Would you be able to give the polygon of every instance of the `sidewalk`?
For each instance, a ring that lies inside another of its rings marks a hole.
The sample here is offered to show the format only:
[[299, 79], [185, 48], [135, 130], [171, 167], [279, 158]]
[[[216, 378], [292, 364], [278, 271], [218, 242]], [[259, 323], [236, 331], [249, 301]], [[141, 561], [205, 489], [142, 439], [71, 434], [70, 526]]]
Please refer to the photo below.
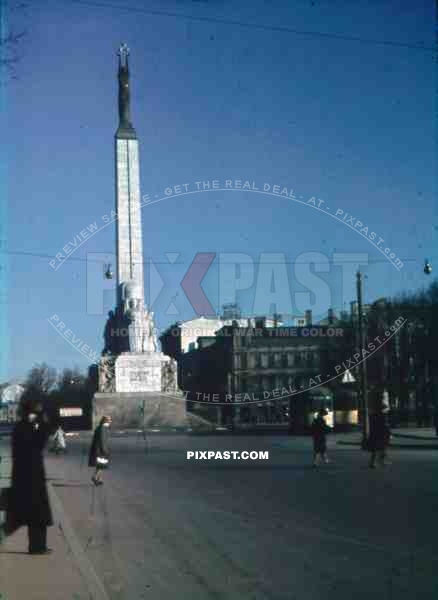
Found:
[[[392, 436], [390, 443], [391, 448], [406, 449], [425, 450], [438, 449], [438, 436], [435, 435], [435, 428], [395, 428], [391, 430]], [[337, 444], [353, 446], [361, 446], [362, 432], [356, 431], [356, 432], [340, 434], [334, 434]]]
[[[27, 528], [23, 527], [5, 541], [0, 547], [0, 600], [22, 600], [27, 597], [33, 600], [109, 600], [91, 565], [85, 556], [59, 500], [49, 481], [49, 491], [54, 521], [54, 525], [48, 529], [48, 546], [53, 550], [52, 554], [45, 556], [32, 556], [27, 553]], [[0, 465], [0, 488], [9, 486], [10, 463], [8, 446], [0, 439], [0, 456], [4, 457]], [[5, 513], [0, 513], [2, 522]], [[51, 476], [49, 467], [47, 477]]]
[[27, 552], [27, 529], [23, 528], [6, 540], [0, 548], [0, 600], [22, 600], [27, 597], [36, 600], [84, 600], [90, 598], [85, 582], [76, 566], [59, 525], [59, 519], [55, 516], [55, 526], [48, 529], [48, 542], [54, 553], [48, 556], [30, 556]]

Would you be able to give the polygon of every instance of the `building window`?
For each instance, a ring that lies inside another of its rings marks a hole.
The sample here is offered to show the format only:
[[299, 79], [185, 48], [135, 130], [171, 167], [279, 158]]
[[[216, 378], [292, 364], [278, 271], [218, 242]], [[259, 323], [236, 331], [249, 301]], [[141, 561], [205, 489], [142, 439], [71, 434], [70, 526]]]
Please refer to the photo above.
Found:
[[269, 355], [266, 353], [261, 353], [261, 367], [264, 368], [268, 368], [269, 366]]
[[254, 369], [257, 368], [258, 358], [258, 353], [254, 352], [249, 355], [249, 357], [251, 362], [249, 367]]
[[234, 357], [234, 368], [237, 369], [241, 369], [241, 356], [240, 354], [236, 354]]
[[287, 366], [290, 367], [294, 366], [295, 361], [294, 358], [294, 353], [290, 352], [287, 355]]
[[[248, 391], [251, 393], [254, 393], [258, 392], [259, 386], [259, 377], [257, 376], [255, 377], [250, 378], [250, 386]], [[246, 391], [247, 390], [244, 390], [244, 394]]]
[[275, 352], [274, 355], [274, 363], [275, 367], [281, 367], [282, 354], [277, 352]]

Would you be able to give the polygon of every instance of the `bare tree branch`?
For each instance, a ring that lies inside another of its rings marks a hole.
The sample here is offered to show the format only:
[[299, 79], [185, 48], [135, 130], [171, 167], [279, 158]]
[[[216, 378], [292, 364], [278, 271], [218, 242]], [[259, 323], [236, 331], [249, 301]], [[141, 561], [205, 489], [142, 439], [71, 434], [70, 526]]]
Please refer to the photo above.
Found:
[[[13, 78], [15, 78], [14, 69], [20, 58], [18, 54], [18, 49], [26, 34], [26, 31], [17, 31], [13, 29], [0, 37], [0, 68], [6, 69]], [[24, 9], [28, 6], [23, 3], [19, 3], [8, 9], [11, 12], [16, 12]]]

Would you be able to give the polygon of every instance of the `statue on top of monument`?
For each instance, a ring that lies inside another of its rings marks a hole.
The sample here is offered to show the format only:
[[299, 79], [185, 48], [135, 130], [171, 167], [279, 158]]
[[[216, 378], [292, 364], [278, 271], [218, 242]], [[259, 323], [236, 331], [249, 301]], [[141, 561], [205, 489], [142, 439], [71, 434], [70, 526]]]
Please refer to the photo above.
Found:
[[119, 69], [118, 73], [119, 87], [119, 113], [120, 127], [127, 129], [132, 129], [130, 113], [130, 98], [129, 75], [129, 65], [128, 63], [129, 49], [126, 44], [122, 44], [119, 49], [118, 53], [119, 59]]

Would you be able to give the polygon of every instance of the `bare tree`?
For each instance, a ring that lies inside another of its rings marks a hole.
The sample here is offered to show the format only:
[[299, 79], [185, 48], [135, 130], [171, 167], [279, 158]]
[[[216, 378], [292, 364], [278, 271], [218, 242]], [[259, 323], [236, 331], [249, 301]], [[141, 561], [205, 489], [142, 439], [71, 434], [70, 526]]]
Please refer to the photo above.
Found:
[[[0, 37], [0, 67], [6, 69], [12, 77], [15, 77], [15, 66], [19, 60], [18, 49], [26, 34], [24, 30], [18, 31], [12, 27], [9, 31], [1, 32]], [[16, 3], [11, 6], [8, 11], [10, 13], [15, 13], [19, 11], [23, 11], [27, 6], [23, 3]], [[5, 12], [4, 6], [0, 5], [0, 19], [3, 26], [4, 18], [4, 14], [1, 14]]]
[[47, 364], [44, 363], [34, 366], [28, 374], [25, 385], [26, 389], [29, 389], [40, 396], [47, 396], [55, 387], [57, 380], [57, 374], [55, 369], [50, 367]]

